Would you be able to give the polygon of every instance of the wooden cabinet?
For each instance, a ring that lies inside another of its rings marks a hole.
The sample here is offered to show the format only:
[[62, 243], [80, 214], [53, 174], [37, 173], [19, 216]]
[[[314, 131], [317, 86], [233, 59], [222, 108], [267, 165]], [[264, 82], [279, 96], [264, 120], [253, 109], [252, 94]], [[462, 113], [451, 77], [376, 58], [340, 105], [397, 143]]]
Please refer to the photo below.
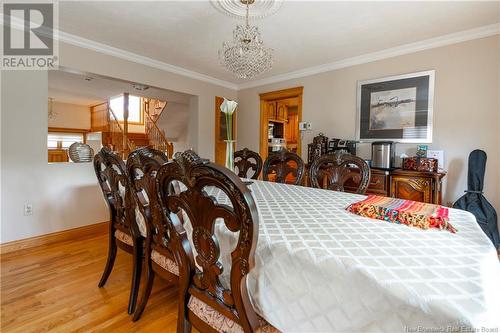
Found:
[[277, 103], [274, 101], [272, 102], [267, 103], [267, 107], [268, 117], [269, 120], [277, 120]]
[[288, 117], [287, 107], [288, 108], [286, 101], [278, 101], [277, 104], [277, 110], [276, 112], [277, 120], [286, 122]]
[[297, 103], [296, 99], [285, 99], [276, 101], [268, 102], [267, 105], [268, 119], [283, 122], [288, 122], [288, 106], [297, 106], [296, 103]]
[[[442, 180], [446, 173], [422, 172], [412, 171], [399, 169], [389, 170], [384, 170], [372, 168], [370, 182], [365, 194], [372, 194], [410, 200], [427, 203], [442, 204], [441, 193], [441, 187]], [[345, 191], [355, 193], [358, 187], [360, 179], [348, 179], [344, 185]], [[306, 166], [306, 171], [303, 183], [304, 186], [310, 186], [309, 175], [309, 166]], [[353, 168], [352, 172], [357, 172]]]
[[431, 202], [432, 191], [430, 179], [426, 179], [410, 177], [399, 176], [395, 176], [391, 178], [391, 196], [404, 199], [423, 202]]
[[[371, 180], [365, 194], [373, 194], [428, 203], [441, 204], [441, 182], [446, 173], [422, 172], [398, 169], [390, 170], [384, 170], [371, 168]], [[348, 180], [345, 185], [346, 192], [355, 192], [359, 183], [352, 180]]]
[[270, 102], [272, 103], [268, 103], [268, 119], [270, 120], [282, 122], [286, 122], [287, 120], [287, 106], [279, 102]]
[[67, 149], [48, 149], [48, 163], [65, 162], [69, 162], [68, 152]]
[[[389, 171], [382, 170], [378, 169], [371, 169], [371, 176], [370, 180], [369, 185], [366, 191], [366, 194], [372, 194], [384, 196], [389, 196]], [[360, 179], [354, 180], [349, 178], [344, 185], [346, 191], [349, 192], [355, 193], [359, 185]], [[355, 169], [350, 169], [354, 172], [358, 171]]]
[[411, 200], [428, 203], [441, 204], [442, 201], [441, 196], [441, 187], [442, 179], [445, 175], [445, 173], [431, 172], [422, 172], [403, 170], [397, 170], [391, 171], [390, 180], [390, 196], [392, 197]]

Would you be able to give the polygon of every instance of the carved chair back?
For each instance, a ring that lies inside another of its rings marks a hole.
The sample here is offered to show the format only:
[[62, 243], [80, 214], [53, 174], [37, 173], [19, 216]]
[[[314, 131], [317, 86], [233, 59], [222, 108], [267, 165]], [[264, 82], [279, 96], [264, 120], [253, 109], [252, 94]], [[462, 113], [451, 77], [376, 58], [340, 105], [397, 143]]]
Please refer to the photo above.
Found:
[[263, 179], [267, 181], [270, 180], [271, 173], [275, 177], [274, 181], [280, 183], [291, 183], [297, 185], [301, 183], [305, 168], [303, 160], [296, 154], [292, 152], [283, 149], [277, 152], [271, 153], [267, 158], [264, 164], [263, 171]]
[[141, 230], [141, 234], [149, 235], [150, 231], [153, 226], [153, 219], [161, 219], [161, 215], [156, 192], [156, 175], [159, 168], [164, 164], [168, 162], [168, 158], [163, 152], [147, 147], [141, 147], [130, 153], [127, 162], [127, 169], [130, 180], [132, 196], [134, 197], [138, 209], [145, 221], [146, 230]]
[[[163, 165], [157, 174], [157, 190], [166, 227], [160, 230], [160, 235], [171, 248], [179, 265], [179, 286], [180, 298], [179, 302], [178, 327], [186, 327], [192, 323], [202, 331], [213, 331], [213, 327], [193, 309], [197, 303], [207, 305], [240, 326], [246, 332], [255, 331], [260, 325], [249, 299], [246, 283], [247, 275], [254, 265], [254, 255], [258, 232], [258, 215], [256, 206], [250, 191], [242, 182], [237, 175], [227, 169], [200, 158], [192, 151], [186, 151], [181, 154], [177, 154], [173, 162]], [[230, 249], [220, 248], [217, 230], [222, 228], [238, 237], [236, 246]], [[184, 191], [172, 194], [171, 182], [181, 182], [184, 186]], [[180, 210], [186, 214], [185, 226], [177, 217]], [[221, 253], [226, 254], [228, 259], [223, 266]], [[228, 284], [220, 282], [226, 279], [230, 280]]]
[[[259, 154], [247, 148], [234, 152], [234, 164], [238, 171], [238, 176], [243, 178], [247, 178], [256, 179], [258, 178], [262, 169], [262, 159]], [[250, 169], [250, 174], [248, 173]]]
[[134, 207], [130, 195], [130, 185], [124, 161], [119, 156], [115, 154], [107, 147], [104, 147], [95, 155], [93, 163], [97, 179], [109, 208], [113, 229], [118, 229], [131, 235], [135, 236], [139, 235], [136, 223], [132, 223], [134, 215]]
[[364, 160], [354, 155], [346, 153], [337, 153], [324, 155], [316, 159], [312, 164], [309, 171], [311, 186], [318, 188], [324, 188], [339, 191], [344, 191], [344, 184], [350, 179], [359, 184], [356, 193], [364, 194], [369, 184], [371, 175], [370, 168]]

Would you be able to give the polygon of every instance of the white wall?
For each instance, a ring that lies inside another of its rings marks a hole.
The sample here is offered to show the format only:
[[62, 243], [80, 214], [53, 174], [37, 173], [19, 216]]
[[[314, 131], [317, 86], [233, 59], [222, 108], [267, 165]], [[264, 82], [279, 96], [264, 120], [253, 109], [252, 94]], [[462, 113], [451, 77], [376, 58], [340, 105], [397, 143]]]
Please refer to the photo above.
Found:
[[[92, 163], [63, 163], [47, 164], [47, 73], [42, 71], [2, 71], [1, 110], [2, 163], [1, 174], [2, 185], [1, 218], [1, 243], [37, 235], [104, 221], [109, 218], [102, 195], [96, 184]], [[24, 203], [33, 203], [34, 212], [32, 216], [23, 216]], [[25, 98], [28, 92], [30, 98]]]
[[189, 136], [188, 132], [189, 128], [188, 126], [190, 113], [189, 112], [190, 107], [188, 104], [173, 102], [168, 102], [166, 109], [163, 112], [157, 122], [157, 126], [162, 130], [163, 130], [168, 140], [174, 144], [174, 152], [183, 151], [189, 148], [188, 142]]
[[[51, 165], [47, 164], [47, 141], [48, 74], [43, 71], [1, 71], [1, 235], [0, 239], [2, 243], [104, 221], [109, 218], [106, 206], [97, 184], [91, 164], [60, 163]], [[236, 99], [236, 91], [208, 83], [169, 73], [158, 69], [112, 57], [89, 50], [61, 43], [59, 49], [60, 65], [72, 69], [150, 85], [157, 87], [194, 95], [190, 101], [189, 146], [195, 148], [203, 157], [214, 158], [214, 105], [215, 95]], [[30, 216], [23, 216], [23, 208], [26, 201], [33, 204], [34, 214]]]
[[[458, 199], [466, 188], [467, 159], [470, 151], [477, 148], [484, 149], [488, 155], [485, 192], [487, 197], [500, 212], [500, 145], [499, 86], [500, 36], [494, 36], [369, 63], [310, 76], [238, 91], [239, 110], [238, 115], [238, 148], [246, 147], [258, 151], [259, 147], [259, 93], [300, 86], [304, 86], [303, 105], [303, 120], [312, 123], [313, 131], [305, 133], [302, 143], [302, 157], [307, 158], [307, 145], [320, 131], [331, 137], [355, 139], [356, 94], [357, 81], [433, 69], [435, 70], [434, 134], [430, 148], [444, 150], [446, 163], [445, 168], [448, 172], [444, 189], [444, 203]], [[399, 150], [407, 150], [414, 154], [416, 144], [399, 146]], [[369, 157], [369, 144], [360, 149], [365, 158]]]
[[88, 106], [57, 102], [58, 101], [53, 101], [52, 106], [53, 110], [57, 115], [53, 118], [48, 120], [48, 127], [68, 128], [85, 129], [90, 129], [91, 123], [90, 107]]
[[199, 100], [197, 96], [190, 97], [189, 107], [188, 130], [187, 128], [188, 142], [188, 147], [198, 152], [199, 132]]

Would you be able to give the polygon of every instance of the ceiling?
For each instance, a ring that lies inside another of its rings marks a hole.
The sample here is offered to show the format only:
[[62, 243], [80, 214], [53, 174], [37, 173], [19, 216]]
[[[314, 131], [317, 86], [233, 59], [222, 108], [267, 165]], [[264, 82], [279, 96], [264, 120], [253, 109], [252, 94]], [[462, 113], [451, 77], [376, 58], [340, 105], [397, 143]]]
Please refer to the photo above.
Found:
[[[108, 78], [92, 74], [77, 73], [60, 70], [48, 71], [48, 78], [49, 96], [58, 102], [89, 106], [104, 102], [111, 97], [127, 92], [134, 95], [165, 100], [171, 103], [189, 104], [190, 95], [152, 87], [144, 91], [138, 91], [133, 88], [131, 82]], [[90, 81], [85, 80], [86, 76], [92, 78]]]
[[[260, 28], [265, 45], [275, 48], [275, 63], [273, 69], [254, 79], [260, 79], [334, 62], [410, 43], [500, 22], [500, 5], [499, 1], [479, 2], [341, 2], [285, 1], [276, 14], [254, 21]], [[61, 1], [59, 7], [59, 27], [62, 31], [229, 82], [239, 84], [247, 81], [236, 78], [219, 64], [217, 55], [223, 41], [230, 40], [235, 25], [241, 21], [221, 14], [207, 1], [165, 1], [147, 2], [141, 1], [81, 2]]]

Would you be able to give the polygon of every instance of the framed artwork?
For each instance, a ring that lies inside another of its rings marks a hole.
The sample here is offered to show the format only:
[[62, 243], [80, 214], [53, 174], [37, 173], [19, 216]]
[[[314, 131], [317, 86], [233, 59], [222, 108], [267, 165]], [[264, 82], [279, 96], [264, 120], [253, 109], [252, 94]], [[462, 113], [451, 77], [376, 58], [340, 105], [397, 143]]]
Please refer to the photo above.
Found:
[[363, 81], [358, 81], [358, 93], [356, 135], [357, 140], [362, 141], [389, 140], [397, 142], [416, 143], [432, 143], [432, 130], [434, 83], [434, 70], [427, 71]]

